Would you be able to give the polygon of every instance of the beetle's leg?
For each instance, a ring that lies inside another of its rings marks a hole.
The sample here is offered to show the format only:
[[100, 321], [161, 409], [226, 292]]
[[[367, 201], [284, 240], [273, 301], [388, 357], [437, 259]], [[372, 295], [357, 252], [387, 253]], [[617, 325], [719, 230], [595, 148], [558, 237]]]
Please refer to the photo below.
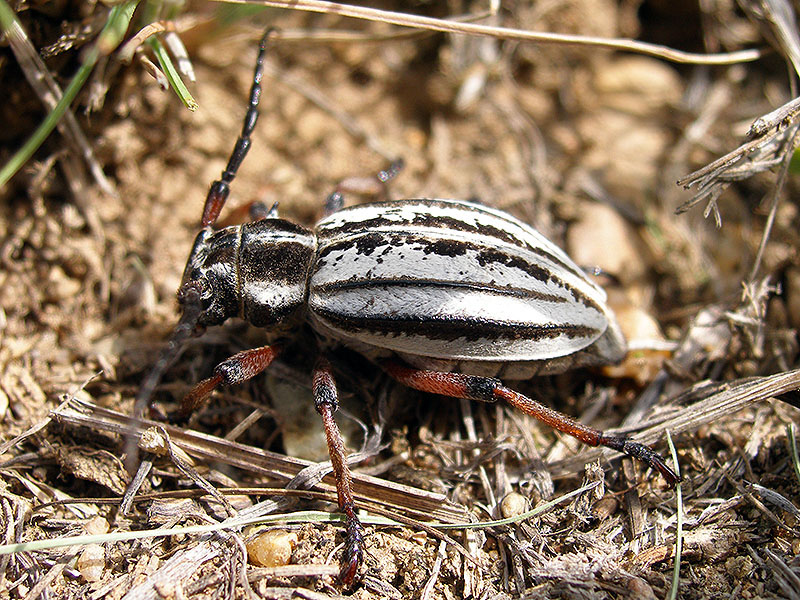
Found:
[[633, 441], [623, 436], [609, 436], [599, 430], [589, 427], [522, 394], [504, 386], [499, 380], [488, 377], [414, 369], [392, 361], [386, 361], [381, 365], [389, 375], [405, 385], [415, 389], [457, 398], [463, 398], [491, 402], [503, 400], [551, 427], [574, 437], [590, 446], [605, 446], [626, 454], [645, 463], [659, 472], [672, 487], [678, 482], [679, 478], [660, 455], [648, 446]]
[[201, 224], [202, 228], [213, 225], [216, 221], [228, 197], [231, 184], [251, 145], [251, 136], [255, 128], [258, 116], [258, 105], [262, 90], [261, 84], [266, 47], [268, 38], [274, 30], [270, 29], [265, 33], [260, 42], [249, 99], [248, 109], [245, 115], [241, 133], [237, 140], [226, 167], [219, 180], [213, 182], [209, 190], [205, 203]]
[[346, 536], [344, 552], [341, 563], [340, 578], [342, 582], [349, 586], [356, 580], [363, 555], [363, 528], [356, 514], [352, 488], [352, 476], [346, 461], [345, 446], [338, 426], [333, 416], [338, 407], [338, 395], [330, 363], [322, 356], [315, 367], [312, 385], [316, 410], [322, 417], [330, 457], [336, 482], [339, 507], [346, 517]]
[[230, 385], [240, 383], [252, 378], [266, 369], [282, 349], [280, 345], [271, 345], [247, 350], [237, 353], [216, 366], [214, 373], [211, 377], [196, 384], [190, 392], [183, 399], [180, 410], [180, 416], [185, 417], [189, 415], [204, 403], [215, 388], [222, 383]]
[[344, 202], [344, 193], [351, 193], [375, 196], [382, 200], [386, 199], [388, 195], [388, 182], [397, 176], [404, 166], [404, 159], [396, 159], [385, 169], [370, 177], [350, 177], [340, 182], [335, 189], [327, 198], [325, 204], [325, 216], [329, 215], [342, 209]]

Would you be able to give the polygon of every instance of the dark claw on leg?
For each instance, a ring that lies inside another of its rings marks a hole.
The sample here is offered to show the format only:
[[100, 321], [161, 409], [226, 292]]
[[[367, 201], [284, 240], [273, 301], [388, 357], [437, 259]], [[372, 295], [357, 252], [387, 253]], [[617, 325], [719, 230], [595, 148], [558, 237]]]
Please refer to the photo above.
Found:
[[352, 517], [348, 516], [346, 528], [346, 536], [345, 547], [341, 558], [339, 578], [342, 583], [349, 587], [356, 583], [360, 580], [359, 571], [360, 566], [363, 560], [363, 529], [361, 524], [357, 517]]
[[644, 463], [658, 471], [668, 483], [670, 487], [674, 487], [681, 479], [666, 462], [663, 457], [648, 446], [635, 442], [623, 437], [611, 436], [602, 436], [597, 444], [611, 448], [634, 458]]

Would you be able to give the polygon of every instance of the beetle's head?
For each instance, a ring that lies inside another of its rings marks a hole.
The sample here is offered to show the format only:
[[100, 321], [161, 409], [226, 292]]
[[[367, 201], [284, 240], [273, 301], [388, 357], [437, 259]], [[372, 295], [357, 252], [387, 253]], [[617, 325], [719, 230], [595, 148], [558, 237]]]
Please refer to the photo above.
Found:
[[196, 319], [194, 325], [195, 334], [202, 333], [206, 327], [220, 324], [239, 313], [240, 302], [238, 298], [239, 280], [237, 260], [240, 238], [237, 227], [229, 227], [217, 231], [207, 228], [200, 231], [196, 238], [184, 271], [181, 285], [178, 292], [178, 301], [184, 312], [184, 321], [191, 316]]

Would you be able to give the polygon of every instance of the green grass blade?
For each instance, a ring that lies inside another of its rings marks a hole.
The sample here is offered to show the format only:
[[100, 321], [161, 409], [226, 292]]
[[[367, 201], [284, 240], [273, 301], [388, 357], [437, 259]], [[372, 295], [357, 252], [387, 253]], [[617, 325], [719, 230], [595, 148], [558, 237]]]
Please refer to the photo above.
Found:
[[[668, 599], [674, 600], [678, 597], [683, 535], [683, 513], [682, 490], [680, 482], [676, 486], [676, 506], [677, 512], [675, 552], [673, 575], [672, 582]], [[667, 429], [666, 435], [672, 458], [676, 474], [680, 477], [680, 467], [676, 450], [668, 430]]]
[[152, 48], [161, 68], [168, 80], [170, 85], [186, 107], [191, 111], [197, 110], [198, 105], [185, 85], [160, 39], [152, 37], [147, 40], [148, 45]]

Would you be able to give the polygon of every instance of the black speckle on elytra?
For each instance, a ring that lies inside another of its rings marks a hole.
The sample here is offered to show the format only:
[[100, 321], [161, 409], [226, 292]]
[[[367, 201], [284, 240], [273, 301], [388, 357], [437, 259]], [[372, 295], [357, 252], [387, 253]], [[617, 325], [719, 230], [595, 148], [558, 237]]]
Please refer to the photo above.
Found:
[[385, 244], [384, 236], [377, 233], [369, 233], [355, 238], [355, 242], [357, 253], [367, 256], [372, 254], [378, 247]]
[[440, 256], [447, 256], [452, 257], [465, 255], [468, 249], [472, 247], [472, 244], [467, 243], [460, 241], [448, 239], [430, 241], [421, 248], [425, 254], [434, 254]]

